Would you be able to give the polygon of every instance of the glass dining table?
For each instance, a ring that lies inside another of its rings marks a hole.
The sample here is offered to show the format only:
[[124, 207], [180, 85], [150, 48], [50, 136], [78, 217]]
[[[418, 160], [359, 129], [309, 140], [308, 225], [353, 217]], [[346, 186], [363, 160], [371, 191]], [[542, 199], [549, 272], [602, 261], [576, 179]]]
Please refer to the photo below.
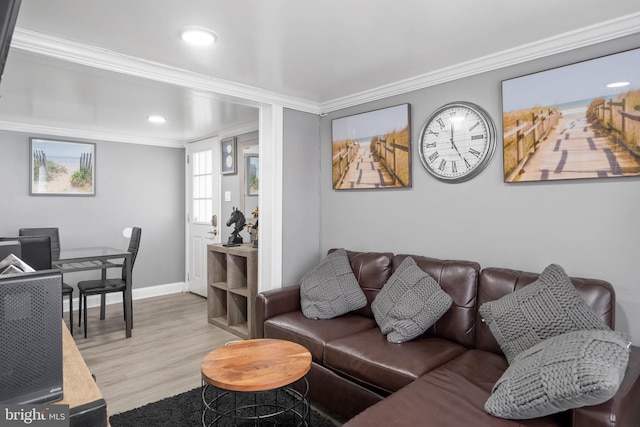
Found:
[[[131, 331], [133, 326], [132, 317], [132, 293], [131, 274], [132, 270], [131, 261], [131, 253], [125, 250], [108, 247], [89, 247], [85, 248], [78, 248], [62, 249], [59, 258], [52, 261], [53, 267], [59, 269], [63, 274], [66, 273], [93, 270], [102, 270], [102, 280], [106, 279], [106, 275], [107, 269], [124, 266], [126, 270], [126, 286], [124, 294], [124, 305], [126, 324], [126, 338], [131, 337]], [[101, 304], [101, 309], [100, 318], [104, 320], [104, 304]], [[124, 264], [115, 262], [117, 260], [124, 260]], [[101, 298], [106, 298], [103, 294]]]

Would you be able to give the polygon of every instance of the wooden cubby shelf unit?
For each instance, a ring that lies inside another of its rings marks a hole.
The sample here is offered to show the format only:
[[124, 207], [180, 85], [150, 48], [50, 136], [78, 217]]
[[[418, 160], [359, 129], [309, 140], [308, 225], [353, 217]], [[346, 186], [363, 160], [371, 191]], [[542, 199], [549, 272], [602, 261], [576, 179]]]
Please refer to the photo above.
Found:
[[208, 245], [207, 256], [208, 277], [207, 282], [207, 310], [208, 322], [224, 329], [242, 338], [255, 338], [255, 323], [254, 316], [257, 287], [257, 266], [258, 249], [253, 248], [251, 244], [245, 244], [234, 247], [226, 247], [220, 244]]

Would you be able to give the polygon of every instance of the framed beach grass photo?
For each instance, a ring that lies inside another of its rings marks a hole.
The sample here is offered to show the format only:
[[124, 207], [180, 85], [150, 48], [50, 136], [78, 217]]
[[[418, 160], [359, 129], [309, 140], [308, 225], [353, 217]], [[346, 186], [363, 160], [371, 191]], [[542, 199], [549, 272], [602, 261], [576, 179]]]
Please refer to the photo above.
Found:
[[333, 189], [340, 190], [411, 188], [411, 166], [410, 103], [366, 112], [332, 120], [332, 177]]
[[94, 143], [77, 142], [30, 138], [30, 195], [84, 196], [95, 196], [95, 159], [96, 147]]
[[245, 156], [245, 172], [246, 194], [248, 196], [259, 196], [259, 156], [256, 154], [249, 154]]
[[504, 182], [508, 183], [541, 181], [640, 176], [640, 49], [634, 49], [502, 81], [503, 138]]

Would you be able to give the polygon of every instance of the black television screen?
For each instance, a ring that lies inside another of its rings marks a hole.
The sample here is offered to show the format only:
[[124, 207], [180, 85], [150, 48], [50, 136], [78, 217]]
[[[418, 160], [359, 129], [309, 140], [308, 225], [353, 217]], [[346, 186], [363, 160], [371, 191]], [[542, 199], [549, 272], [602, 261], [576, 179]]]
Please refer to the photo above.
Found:
[[3, 74], [6, 61], [11, 42], [12, 37], [16, 23], [19, 9], [20, 8], [21, 0], [0, 0], [0, 81]]

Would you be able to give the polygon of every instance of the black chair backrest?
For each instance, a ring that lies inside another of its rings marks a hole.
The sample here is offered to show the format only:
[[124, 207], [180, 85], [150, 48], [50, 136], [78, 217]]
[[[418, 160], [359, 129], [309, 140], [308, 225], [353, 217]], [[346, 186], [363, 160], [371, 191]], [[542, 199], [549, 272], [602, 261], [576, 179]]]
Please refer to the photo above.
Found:
[[[141, 236], [141, 228], [137, 227], [133, 227], [131, 236], [128, 248], [128, 252], [132, 253], [131, 260], [131, 269], [133, 270], [134, 265], [136, 260], [140, 244]], [[122, 273], [122, 279], [126, 281], [126, 268], [127, 267], [123, 266]]]
[[21, 236], [17, 237], [4, 237], [0, 238], [0, 241], [10, 241], [12, 240], [20, 242], [22, 255], [21, 259], [35, 270], [47, 270], [52, 268], [51, 245], [49, 236]]
[[0, 241], [0, 261], [4, 260], [8, 256], [12, 254], [21, 259], [22, 258], [21, 249], [21, 245], [19, 241], [15, 240], [13, 241]]
[[39, 228], [19, 228], [19, 236], [50, 236], [51, 242], [51, 254], [52, 260], [59, 260], [60, 253], [61, 247], [59, 235], [59, 229], [56, 227], [43, 227]]

